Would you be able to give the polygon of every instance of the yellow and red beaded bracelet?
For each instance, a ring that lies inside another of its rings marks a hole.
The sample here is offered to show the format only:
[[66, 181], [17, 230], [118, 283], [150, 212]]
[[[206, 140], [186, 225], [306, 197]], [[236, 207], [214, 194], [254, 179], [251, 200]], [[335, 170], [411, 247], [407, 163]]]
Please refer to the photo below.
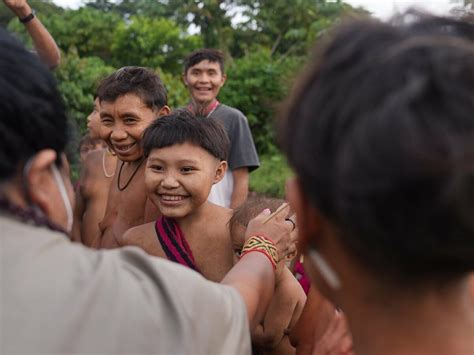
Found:
[[255, 235], [249, 238], [245, 243], [242, 249], [240, 257], [242, 258], [245, 255], [251, 252], [259, 252], [265, 255], [269, 260], [272, 264], [272, 265], [275, 270], [279, 259], [278, 251], [273, 241], [263, 235]]

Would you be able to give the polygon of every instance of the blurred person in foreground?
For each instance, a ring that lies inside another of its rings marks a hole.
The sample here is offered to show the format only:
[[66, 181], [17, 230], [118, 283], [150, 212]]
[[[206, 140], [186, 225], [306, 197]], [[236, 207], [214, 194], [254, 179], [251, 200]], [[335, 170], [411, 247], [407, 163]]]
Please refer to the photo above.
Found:
[[205, 354], [250, 354], [250, 329], [261, 322], [272, 295], [276, 280], [283, 267], [279, 260], [296, 250], [289, 234], [293, 227], [280, 215], [263, 225], [270, 211], [264, 211], [248, 225], [246, 235], [249, 242], [259, 239], [260, 245], [248, 244], [246, 254], [223, 279], [223, 285], [208, 281], [195, 272], [175, 263], [146, 255], [142, 250], [134, 247], [97, 251], [69, 241], [67, 236], [72, 226], [73, 192], [64, 151], [68, 140], [66, 118], [61, 97], [50, 73], [35, 57], [4, 32], [0, 31], [0, 137], [0, 228], [1, 232], [0, 305], [1, 353], [35, 353], [62, 354], [66, 353]]
[[280, 140], [296, 176], [289, 184], [288, 197], [297, 215], [301, 247], [305, 254], [305, 269], [325, 295], [346, 314], [353, 339], [354, 352], [361, 355], [438, 354], [470, 355], [474, 353], [474, 303], [469, 291], [469, 276], [474, 268], [474, 25], [453, 19], [433, 17], [412, 12], [385, 23], [369, 20], [361, 20], [341, 25], [325, 47], [318, 52], [297, 84], [279, 123]]

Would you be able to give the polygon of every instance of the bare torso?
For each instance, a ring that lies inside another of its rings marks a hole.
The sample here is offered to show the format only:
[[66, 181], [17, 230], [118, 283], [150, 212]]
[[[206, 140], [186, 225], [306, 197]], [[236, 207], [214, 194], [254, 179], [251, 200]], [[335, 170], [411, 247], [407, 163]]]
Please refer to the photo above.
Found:
[[[118, 180], [120, 168], [122, 162], [118, 160], [115, 176], [111, 182], [105, 215], [100, 225], [101, 233], [101, 248], [114, 248], [119, 247], [117, 239], [122, 237], [124, 232], [133, 227], [155, 220], [159, 214], [155, 206], [148, 200], [145, 187], [144, 180], [145, 163], [144, 162], [138, 166], [139, 162], [134, 162], [131, 164], [125, 163], [123, 167], [120, 182], [121, 191], [118, 187]], [[132, 176], [136, 170], [136, 173]]]
[[[206, 214], [197, 219], [179, 222], [180, 226], [192, 252], [197, 266], [205, 278], [212, 281], [220, 282], [233, 265], [233, 252], [229, 229], [227, 224], [232, 214], [232, 210], [214, 205], [209, 203], [210, 206]], [[124, 245], [134, 245], [143, 249], [149, 254], [160, 257], [167, 258], [157, 237], [155, 229], [155, 223], [153, 222], [134, 228], [126, 233], [120, 243]]]
[[103, 219], [107, 203], [108, 193], [115, 169], [116, 161], [116, 157], [108, 153], [106, 149], [102, 149], [90, 152], [84, 163], [79, 184], [77, 193], [76, 193], [79, 211], [75, 221], [77, 224], [77, 232], [80, 233], [80, 238], [83, 244], [90, 247], [97, 247], [100, 240], [100, 233], [99, 224]]

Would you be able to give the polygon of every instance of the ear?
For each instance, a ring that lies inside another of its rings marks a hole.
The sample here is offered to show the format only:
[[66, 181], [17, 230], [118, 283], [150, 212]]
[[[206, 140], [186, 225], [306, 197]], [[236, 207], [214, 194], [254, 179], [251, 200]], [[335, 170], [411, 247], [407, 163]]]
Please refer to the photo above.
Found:
[[188, 86], [188, 82], [186, 78], [186, 73], [183, 73], [182, 75], [182, 79], [183, 83], [186, 87]]
[[170, 107], [166, 105], [164, 106], [160, 109], [158, 113], [158, 117], [165, 116], [163, 115], [168, 115], [171, 111]]
[[51, 165], [55, 162], [57, 155], [55, 151], [51, 149], [40, 150], [30, 161], [29, 166], [26, 172], [26, 177], [29, 197], [32, 203], [39, 207], [48, 217], [51, 211], [56, 207], [51, 204], [51, 190], [55, 185], [54, 179], [51, 173]]
[[220, 87], [223, 87], [225, 83], [227, 78], [226, 74], [222, 74], [222, 78], [221, 82]]
[[220, 161], [216, 169], [215, 175], [214, 179], [213, 184], [215, 184], [221, 181], [224, 177], [227, 171], [228, 167], [227, 161]]
[[299, 250], [303, 253], [306, 249], [306, 245], [313, 236], [317, 235], [320, 227], [320, 215], [316, 208], [313, 207], [307, 198], [302, 189], [301, 183], [297, 177], [293, 177], [288, 180], [286, 186], [286, 195], [291, 207], [295, 211], [296, 215], [298, 228]]

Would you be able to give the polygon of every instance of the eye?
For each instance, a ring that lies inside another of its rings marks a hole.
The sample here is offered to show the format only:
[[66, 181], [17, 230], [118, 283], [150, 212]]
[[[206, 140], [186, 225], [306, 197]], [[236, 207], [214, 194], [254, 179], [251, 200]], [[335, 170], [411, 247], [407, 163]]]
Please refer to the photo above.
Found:
[[153, 164], [148, 166], [149, 169], [155, 172], [160, 172], [164, 170], [165, 169], [161, 166], [156, 164]]
[[125, 124], [133, 124], [137, 121], [135, 117], [125, 117], [124, 120], [123, 120]]
[[241, 249], [234, 249], [234, 253], [239, 259], [241, 255]]
[[113, 119], [109, 117], [101, 117], [100, 119], [101, 123], [107, 126], [112, 125], [113, 123]]
[[181, 170], [182, 173], [189, 173], [197, 169], [194, 168], [192, 167], [182, 167]]

